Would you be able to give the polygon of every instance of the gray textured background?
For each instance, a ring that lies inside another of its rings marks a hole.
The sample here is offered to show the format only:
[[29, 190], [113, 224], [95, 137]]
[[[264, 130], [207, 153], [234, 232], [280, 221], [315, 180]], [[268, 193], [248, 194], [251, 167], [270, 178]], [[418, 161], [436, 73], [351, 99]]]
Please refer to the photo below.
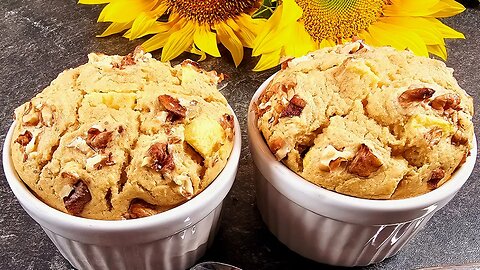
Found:
[[[99, 7], [77, 5], [75, 1], [43, 0], [29, 1], [1, 0], [0, 7], [0, 140], [2, 145], [8, 128], [12, 122], [13, 109], [39, 92], [64, 69], [77, 66], [86, 62], [87, 53], [95, 51], [111, 54], [126, 54], [142, 41], [129, 42], [121, 37], [95, 38], [95, 34], [101, 33], [105, 26], [95, 23], [100, 10]], [[255, 61], [247, 57], [239, 68], [235, 70], [229, 56], [222, 59], [209, 59], [201, 63], [202, 67], [229, 74], [228, 85], [223, 91], [239, 118], [243, 129], [243, 149], [237, 178], [233, 188], [226, 200], [221, 227], [213, 246], [201, 260], [215, 260], [236, 265], [245, 269], [316, 269], [326, 267], [309, 261], [291, 252], [270, 233], [261, 220], [255, 204], [255, 194], [253, 180], [253, 165], [246, 141], [246, 115], [248, 101], [262, 81], [269, 77], [275, 70], [258, 73], [251, 72]], [[450, 204], [436, 214], [425, 228], [396, 256], [366, 269], [410, 269], [431, 266], [472, 263], [480, 263], [480, 192], [479, 171], [477, 166], [470, 179]], [[71, 269], [69, 263], [63, 258], [40, 228], [21, 208], [8, 187], [2, 168], [0, 174], [0, 269]], [[468, 39], [448, 41], [449, 60], [447, 64], [455, 69], [455, 74], [461, 86], [478, 100], [480, 83], [480, 9], [470, 9], [460, 15], [444, 20], [451, 26], [464, 33]], [[476, 133], [480, 135], [478, 113], [474, 118]], [[474, 107], [478, 112], [478, 101]]]

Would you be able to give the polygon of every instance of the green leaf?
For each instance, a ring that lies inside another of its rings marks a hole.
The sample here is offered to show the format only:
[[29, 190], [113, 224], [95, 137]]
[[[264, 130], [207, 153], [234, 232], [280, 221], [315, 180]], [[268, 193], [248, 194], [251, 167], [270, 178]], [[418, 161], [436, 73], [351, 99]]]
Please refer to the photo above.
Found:
[[274, 11], [277, 6], [277, 1], [275, 0], [264, 0], [262, 5], [252, 16], [252, 18], [263, 18], [267, 19], [272, 15]]

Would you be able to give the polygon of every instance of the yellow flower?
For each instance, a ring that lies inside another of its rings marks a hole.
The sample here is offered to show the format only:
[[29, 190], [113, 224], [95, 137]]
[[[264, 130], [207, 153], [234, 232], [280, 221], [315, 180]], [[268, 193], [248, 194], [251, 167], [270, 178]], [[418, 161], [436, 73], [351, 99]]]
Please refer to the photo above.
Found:
[[267, 22], [263, 30], [254, 41], [253, 56], [261, 56], [254, 70], [264, 70], [276, 66], [284, 57], [298, 57], [316, 49], [349, 41], [353, 38], [363, 39], [366, 43], [376, 46], [389, 45], [400, 50], [409, 49], [418, 55], [428, 56], [429, 52], [446, 60], [447, 55], [444, 38], [464, 38], [463, 34], [447, 26], [436, 18], [452, 16], [462, 12], [465, 8], [453, 0], [283, 0]]
[[[141, 45], [147, 51], [152, 51], [162, 48], [161, 61], [168, 61], [178, 56], [185, 51], [201, 55], [201, 60], [206, 57], [205, 53], [217, 57], [221, 56], [218, 47], [218, 43], [222, 43], [230, 52], [237, 67], [242, 60], [244, 52], [243, 47], [253, 48], [253, 40], [261, 30], [265, 19], [252, 19], [250, 15], [260, 7], [262, 0], [185, 0], [181, 1], [175, 0], [79, 0], [80, 4], [100, 4], [109, 3], [104, 8], [98, 18], [98, 22], [111, 22], [110, 26], [99, 36], [106, 36], [127, 30], [123, 36], [132, 40], [146, 35], [155, 34]], [[158, 21], [163, 16], [169, 20]]]

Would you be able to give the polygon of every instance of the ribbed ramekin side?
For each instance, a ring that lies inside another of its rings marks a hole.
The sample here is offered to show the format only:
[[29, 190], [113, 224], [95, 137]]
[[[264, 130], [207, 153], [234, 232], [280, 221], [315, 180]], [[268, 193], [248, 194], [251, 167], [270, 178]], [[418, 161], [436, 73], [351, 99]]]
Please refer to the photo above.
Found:
[[120, 246], [106, 244], [105, 246], [88, 244], [66, 238], [47, 229], [43, 228], [45, 232], [62, 254], [75, 268], [87, 270], [94, 269], [114, 269], [118, 270], [129, 269], [161, 269], [170, 270], [185, 269], [190, 267], [202, 256], [213, 239], [218, 226], [222, 205], [222, 203], [204, 218], [197, 223], [169, 237], [146, 243]]
[[430, 218], [434, 212], [422, 218], [399, 224], [379, 226], [375, 225], [369, 226], [338, 221], [312, 212], [293, 202], [276, 190], [274, 186], [262, 176], [260, 172], [257, 172], [256, 186], [257, 190], [257, 203], [262, 217], [272, 233], [291, 250], [303, 256], [321, 263], [340, 266], [360, 266], [379, 262], [395, 254]]

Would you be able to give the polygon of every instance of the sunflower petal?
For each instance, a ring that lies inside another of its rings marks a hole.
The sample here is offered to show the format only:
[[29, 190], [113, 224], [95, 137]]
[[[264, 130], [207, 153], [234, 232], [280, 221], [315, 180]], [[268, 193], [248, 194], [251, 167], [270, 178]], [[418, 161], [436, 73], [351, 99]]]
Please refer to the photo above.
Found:
[[430, 45], [440, 44], [444, 44], [443, 34], [438, 30], [434, 24], [432, 24], [428, 18], [416, 17], [385, 17], [381, 20], [388, 24], [400, 26], [407, 28], [421, 37], [425, 44]]
[[110, 26], [101, 34], [96, 36], [99, 37], [105, 37], [114, 34], [118, 33], [131, 27], [132, 23], [131, 22], [123, 23], [114, 23], [116, 22], [110, 24]]
[[381, 45], [390, 45], [399, 50], [403, 50], [407, 48], [413, 52], [418, 55], [424, 56], [428, 56], [428, 53], [426, 45], [420, 37], [415, 33], [410, 31], [410, 29], [399, 26], [386, 23], [381, 20], [374, 24], [369, 27], [368, 30], [372, 36], [374, 36], [377, 41], [381, 43]]
[[261, 24], [254, 21], [261, 21], [266, 22], [262, 19], [253, 19], [249, 16], [242, 14], [235, 20], [227, 20], [228, 25], [232, 28], [239, 38], [245, 47], [252, 48], [254, 43], [255, 38], [260, 30]]
[[279, 26], [281, 28], [286, 26], [296, 21], [302, 17], [303, 11], [297, 4], [294, 0], [284, 0], [282, 3], [286, 12], [282, 12], [282, 18], [281, 22]]
[[383, 9], [383, 14], [388, 17], [391, 16], [401, 16], [410, 17], [414, 16], [433, 17], [448, 17], [453, 16], [465, 10], [465, 8], [461, 5], [452, 0], [424, 0], [420, 1], [416, 0], [392, 0], [392, 5], [386, 5]]
[[446, 47], [443, 45], [435, 44], [437, 45], [427, 45], [427, 48], [429, 52], [433, 54], [438, 56], [444, 60], [448, 59], [447, 58], [447, 54]]
[[185, 51], [188, 51], [193, 44], [194, 26], [193, 22], [187, 20], [182, 26], [179, 30], [172, 31], [162, 51], [161, 61], [165, 62], [170, 60], [176, 57]]
[[273, 51], [273, 50], [268, 51], [265, 45], [269, 44], [277, 49], [281, 47], [281, 44], [271, 45], [272, 38], [276, 37], [280, 34], [277, 30], [282, 18], [283, 8], [283, 4], [276, 8], [276, 9], [272, 15], [267, 21], [263, 30], [257, 36], [254, 41], [252, 55], [257, 56], [261, 54]]
[[166, 33], [159, 33], [150, 38], [144, 42], [141, 46], [146, 52], [150, 52], [158, 49], [164, 47], [169, 37], [170, 36], [168, 32], [164, 32]]
[[457, 31], [450, 27], [444, 24], [440, 21], [438, 19], [432, 18], [426, 18], [432, 25], [434, 27], [439, 31], [440, 31], [444, 38], [457, 38], [464, 39], [465, 37], [462, 33]]
[[270, 53], [264, 54], [261, 56], [259, 61], [256, 65], [253, 70], [256, 71], [262, 71], [274, 67], [278, 65], [281, 57], [281, 50], [280, 50]]
[[145, 12], [142, 12], [142, 13], [138, 15], [134, 21], [132, 26], [128, 34], [124, 35], [124, 37], [128, 38], [131, 40], [141, 37], [145, 35], [150, 34], [148, 30], [150, 29], [152, 25], [156, 22], [157, 18], [153, 17], [149, 14]]
[[207, 53], [215, 57], [219, 57], [221, 56], [217, 45], [217, 38], [215, 33], [210, 31], [210, 27], [208, 27], [201, 25], [196, 25], [196, 29], [194, 35], [194, 42], [197, 47], [202, 51]]
[[[289, 39], [293, 42], [289, 42], [284, 45], [285, 55], [287, 56], [300, 57], [316, 49], [316, 43], [311, 37], [305, 29], [303, 25], [299, 23], [295, 23], [290, 29], [291, 33], [289, 35]], [[296, 41], [303, 41], [301, 42], [294, 42]]]
[[[156, 1], [148, 1], [144, 0], [140, 1], [122, 0], [117, 0], [109, 3], [102, 11], [99, 16], [98, 21], [105, 22], [114, 22], [123, 23], [132, 21], [142, 12], [151, 10], [155, 4]], [[128, 10], [128, 12], [124, 11]]]
[[365, 30], [363, 30], [359, 32], [358, 37], [364, 41], [364, 42], [373, 46], [381, 46], [381, 44], [373, 38], [371, 34], [367, 31]]
[[207, 59], [207, 54], [204, 52], [196, 48], [194, 44], [190, 50], [190, 53], [192, 53], [200, 56], [197, 61], [199, 62], [204, 60]]
[[319, 47], [320, 48], [322, 48], [335, 46], [335, 42], [331, 40], [324, 39], [320, 42]]
[[161, 3], [151, 11], [152, 16], [158, 17], [157, 18], [162, 16], [167, 11], [168, 7], [166, 4]]
[[465, 7], [459, 3], [453, 0], [441, 0], [430, 10], [435, 11], [429, 16], [432, 17], [441, 17], [439, 18], [453, 16], [462, 12], [465, 10]]
[[230, 52], [234, 60], [235, 66], [239, 65], [243, 58], [244, 52], [243, 47], [241, 42], [230, 27], [225, 23], [217, 23], [216, 26], [217, 35], [220, 41]]

